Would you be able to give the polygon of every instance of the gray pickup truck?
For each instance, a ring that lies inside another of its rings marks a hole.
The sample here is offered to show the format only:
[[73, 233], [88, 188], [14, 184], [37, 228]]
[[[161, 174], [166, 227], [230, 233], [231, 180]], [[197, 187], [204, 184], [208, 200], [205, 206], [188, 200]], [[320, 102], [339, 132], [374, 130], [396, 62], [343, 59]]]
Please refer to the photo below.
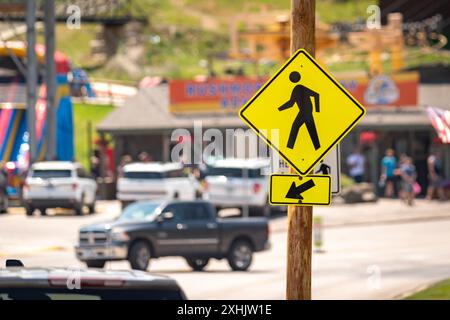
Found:
[[211, 258], [221, 259], [226, 258], [233, 271], [246, 271], [251, 265], [253, 253], [264, 250], [268, 248], [269, 226], [266, 218], [218, 218], [215, 208], [211, 203], [204, 201], [182, 201], [170, 200], [157, 202], [153, 201], [143, 201], [134, 203], [126, 207], [122, 213], [116, 220], [106, 223], [92, 225], [81, 228], [79, 234], [79, 244], [76, 248], [76, 254], [78, 259], [85, 262], [87, 266], [100, 268], [104, 267], [106, 261], [128, 260], [133, 269], [142, 270], [147, 270], [150, 259], [168, 256], [179, 256], [184, 257], [191, 268], [196, 271], [201, 271], [208, 263]]

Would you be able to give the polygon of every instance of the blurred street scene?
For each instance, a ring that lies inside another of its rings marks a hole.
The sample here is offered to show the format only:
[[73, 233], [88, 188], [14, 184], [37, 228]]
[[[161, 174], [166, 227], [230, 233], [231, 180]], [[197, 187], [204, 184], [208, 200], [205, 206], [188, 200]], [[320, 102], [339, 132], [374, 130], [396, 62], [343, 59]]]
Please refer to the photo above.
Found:
[[[119, 0], [115, 1], [59, 0], [0, 1], [0, 271], [8, 259], [20, 259], [26, 267], [89, 268], [111, 270], [136, 270], [164, 275], [175, 281], [189, 299], [285, 299], [286, 277], [287, 207], [270, 205], [269, 174], [287, 173], [287, 164], [238, 117], [238, 112], [290, 57], [290, 1]], [[317, 299], [403, 299], [450, 277], [450, 102], [450, 1], [316, 0], [315, 58], [367, 111], [366, 115], [311, 173], [332, 175], [332, 205], [314, 208], [312, 298]], [[450, 300], [450, 284], [441, 298]]]

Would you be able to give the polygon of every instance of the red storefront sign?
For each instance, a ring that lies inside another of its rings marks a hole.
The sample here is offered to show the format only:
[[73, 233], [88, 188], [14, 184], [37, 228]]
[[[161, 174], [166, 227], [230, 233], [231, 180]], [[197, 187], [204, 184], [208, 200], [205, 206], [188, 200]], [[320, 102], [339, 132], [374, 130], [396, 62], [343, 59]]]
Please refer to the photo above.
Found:
[[221, 79], [212, 79], [205, 81], [183, 80], [174, 80], [169, 83], [170, 91], [170, 108], [172, 112], [209, 111], [234, 112], [248, 101], [259, 89], [267, 80], [267, 78], [255, 78], [237, 77], [239, 78]]
[[[173, 80], [169, 82], [170, 100], [170, 111], [175, 113], [198, 112], [228, 112], [232, 113], [245, 104], [259, 89], [269, 78], [263, 78], [236, 77], [223, 79], [217, 78], [204, 81], [186, 80]], [[416, 106], [417, 102], [419, 77], [418, 73], [412, 72], [389, 76], [387, 75], [382, 75], [369, 79], [363, 76], [349, 77], [344, 77], [336, 76], [340, 83], [362, 104], [367, 107], [376, 106], [397, 106], [401, 107], [410, 106]]]
[[396, 75], [382, 75], [374, 77], [370, 79], [364, 77], [360, 77], [350, 78], [352, 77], [343, 78], [337, 77], [340, 83], [362, 104], [366, 107], [375, 106], [397, 106], [401, 107], [410, 106], [408, 107], [416, 106], [418, 102], [418, 94], [419, 74], [414, 72], [409, 72]]

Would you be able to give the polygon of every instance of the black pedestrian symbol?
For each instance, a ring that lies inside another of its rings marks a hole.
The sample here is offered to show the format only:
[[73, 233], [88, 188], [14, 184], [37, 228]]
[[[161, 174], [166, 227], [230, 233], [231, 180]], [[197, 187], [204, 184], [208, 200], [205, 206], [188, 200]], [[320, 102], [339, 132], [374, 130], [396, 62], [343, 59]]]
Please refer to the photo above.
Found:
[[306, 191], [314, 187], [315, 185], [314, 181], [311, 179], [298, 186], [296, 186], [295, 182], [292, 182], [292, 183], [288, 192], [286, 195], [286, 198], [295, 199], [299, 200], [300, 204], [304, 198], [301, 194]]
[[[295, 144], [300, 127], [305, 124], [315, 149], [316, 150], [320, 148], [320, 144], [313, 115], [313, 108], [311, 100], [312, 96], [314, 99], [315, 110], [317, 113], [320, 111], [319, 94], [308, 88], [302, 85], [298, 84], [293, 89], [290, 100], [288, 101], [278, 108], [279, 112], [291, 108], [296, 102], [299, 112], [292, 125], [289, 138], [287, 145], [288, 148], [293, 149]], [[290, 81], [294, 83], [298, 83], [301, 77], [300, 73], [296, 71], [292, 71], [289, 76]]]
[[319, 168], [316, 172], [317, 173], [321, 173], [325, 175], [326, 175], [330, 174], [331, 170], [331, 167], [322, 161]]

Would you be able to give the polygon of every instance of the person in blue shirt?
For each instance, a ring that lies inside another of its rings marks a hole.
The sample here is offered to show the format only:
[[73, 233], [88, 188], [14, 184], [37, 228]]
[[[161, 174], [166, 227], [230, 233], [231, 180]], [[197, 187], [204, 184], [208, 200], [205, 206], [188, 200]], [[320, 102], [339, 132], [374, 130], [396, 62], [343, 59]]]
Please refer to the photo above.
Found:
[[393, 195], [395, 180], [395, 170], [397, 167], [397, 161], [394, 155], [394, 149], [387, 149], [383, 158], [381, 162], [381, 175], [380, 180], [381, 184], [384, 184], [385, 188], [385, 197], [391, 198]]
[[410, 157], [405, 157], [399, 169], [401, 175], [402, 181], [402, 199], [407, 202], [408, 206], [412, 206], [414, 201], [416, 192], [415, 193], [414, 186], [416, 182], [417, 173], [416, 175], [416, 169]]

